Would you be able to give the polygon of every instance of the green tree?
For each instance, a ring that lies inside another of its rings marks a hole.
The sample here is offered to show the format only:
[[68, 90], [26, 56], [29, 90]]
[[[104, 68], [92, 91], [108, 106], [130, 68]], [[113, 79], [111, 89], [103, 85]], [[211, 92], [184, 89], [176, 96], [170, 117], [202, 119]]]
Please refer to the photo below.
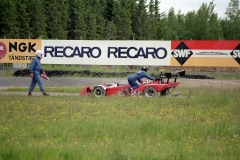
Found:
[[208, 17], [209, 19], [208, 11], [208, 7], [206, 3], [202, 3], [202, 5], [197, 12], [195, 19], [195, 24], [193, 30], [195, 34], [194, 39], [201, 40], [205, 40], [206, 38], [206, 32], [208, 25]]
[[212, 40], [216, 40], [223, 36], [221, 25], [217, 15], [218, 14], [214, 12], [214, 9], [216, 5], [212, 2], [215, 2], [213, 1], [209, 3], [208, 10], [209, 17], [208, 20], [208, 28], [206, 34], [206, 39]]
[[239, 4], [239, 0], [230, 0], [230, 2], [226, 10], [226, 12], [225, 14], [227, 15], [226, 22], [229, 26], [227, 27], [225, 26], [224, 34], [226, 37], [226, 39], [240, 39], [240, 13]]
[[104, 0], [94, 0], [93, 3], [95, 5], [92, 5], [96, 16], [96, 24], [97, 26], [96, 39], [101, 40], [103, 40], [105, 37], [105, 26], [107, 21], [106, 20], [104, 17], [105, 10], [104, 10], [106, 5], [107, 5], [106, 1]]
[[108, 40], [113, 40], [117, 39], [117, 33], [115, 25], [113, 22], [114, 21], [107, 21], [107, 23], [105, 27], [105, 39]]
[[1, 29], [1, 34], [3, 38], [10, 38], [8, 39], [15, 38], [20, 38], [20, 24], [18, 20], [19, 14], [17, 11], [17, 4], [15, 0], [2, 0], [0, 4], [1, 12], [1, 19], [0, 23]]
[[172, 7], [171, 7], [168, 13], [167, 18], [167, 27], [165, 33], [166, 33], [165, 35], [165, 39], [168, 40], [174, 40], [178, 39], [176, 27], [177, 27], [177, 19], [174, 8]]
[[160, 12], [161, 0], [47, 0], [17, 0], [2, 0], [0, 4], [1, 13], [0, 22], [0, 36], [3, 38], [29, 38], [29, 34], [31, 38], [70, 39], [85, 39], [94, 40], [111, 39], [126, 40], [130, 39], [149, 40], [184, 40], [190, 39], [197, 40], [236, 39], [240, 39], [240, 17], [239, 0], [231, 0], [226, 10], [226, 19], [219, 19], [217, 15], [214, 11], [215, 7], [214, 0], [208, 4], [203, 2], [198, 10], [189, 12], [185, 15], [179, 10], [176, 15], [174, 8], [170, 8], [168, 13]]
[[217, 15], [214, 11], [215, 5], [212, 0], [208, 5], [205, 3], [202, 4], [196, 15], [195, 22], [196, 22], [194, 30], [195, 36], [194, 38], [196, 39], [203, 40], [216, 40], [223, 35], [222, 32], [220, 22], [218, 19]]
[[97, 26], [96, 17], [95, 13], [92, 12], [91, 7], [87, 6], [89, 7], [86, 7], [86, 23], [87, 27], [86, 34], [86, 39], [89, 40], [94, 40], [96, 36], [97, 32]]
[[48, 18], [47, 22], [48, 26], [48, 35], [50, 39], [67, 39], [68, 32], [69, 14], [69, 1], [67, 0], [50, 0], [47, 2], [48, 8]]
[[185, 38], [186, 40], [190, 40], [195, 39], [196, 34], [194, 33], [194, 29], [196, 26], [194, 25], [196, 25], [195, 21], [196, 17], [196, 15], [195, 11], [192, 11], [188, 12], [185, 16]]
[[131, 21], [132, 31], [132, 35], [130, 35], [130, 40], [135, 40], [136, 34], [135, 30], [136, 28], [135, 24], [136, 25], [137, 10], [137, 8], [138, 0], [133, 0], [130, 2], [131, 6], [130, 4], [131, 17]]
[[168, 27], [167, 22], [168, 24], [167, 16], [165, 12], [162, 12], [160, 15], [159, 25], [157, 35], [157, 39], [164, 40], [168, 39], [167, 38], [168, 31]]
[[154, 15], [154, 1], [152, 0], [150, 0], [148, 7], [149, 22], [149, 26], [150, 30], [149, 29], [150, 39], [153, 39], [154, 35], [156, 35], [157, 31], [155, 18]]
[[113, 0], [106, 0], [106, 3], [104, 11], [104, 19], [106, 20], [105, 31], [105, 35], [104, 33], [105, 39], [110, 40], [118, 39], [117, 38], [117, 33], [116, 26], [113, 20], [114, 18], [114, 11], [115, 1]]
[[132, 34], [131, 17], [131, 4], [129, 0], [120, 0], [114, 3], [114, 5], [113, 16], [113, 23], [115, 24], [116, 30], [116, 39], [119, 40], [128, 40], [130, 39]]
[[146, 0], [139, 0], [137, 4], [136, 5], [135, 13], [133, 19], [133, 31], [135, 34], [135, 38], [139, 40], [144, 40], [150, 39], [150, 36], [152, 36], [148, 34], [149, 28], [149, 20], [147, 12], [147, 9]]
[[69, 10], [70, 14], [71, 22], [70, 21], [69, 35], [69, 39], [87, 39], [86, 36], [87, 29], [87, 25], [85, 21], [86, 17], [86, 5], [85, 0], [74, 0], [70, 1], [70, 7], [71, 9]]
[[104, 10], [104, 19], [106, 19], [108, 21], [112, 21], [113, 15], [114, 5], [115, 1], [113, 0], [106, 0], [106, 4]]
[[30, 37], [31, 33], [31, 29], [29, 23], [30, 25], [30, 20], [28, 4], [29, 1], [27, 0], [18, 0], [17, 2], [16, 0], [17, 12], [22, 14], [18, 14], [19, 28], [19, 38], [26, 39]]
[[30, 20], [29, 25], [31, 29], [31, 37], [34, 38], [43, 38], [45, 39], [49, 37], [47, 37], [46, 26], [47, 28], [46, 19], [46, 11], [44, 5], [45, 7], [45, 1], [39, 0], [32, 0], [30, 1], [28, 6], [29, 10], [29, 14]]
[[148, 8], [149, 7], [148, 11], [150, 12], [148, 12], [149, 16], [149, 33], [148, 33], [150, 37], [148, 38], [153, 39], [157, 39], [157, 34], [160, 21], [159, 8], [158, 9], [159, 4], [157, 0], [153, 1], [155, 0], [150, 0], [149, 4]]
[[176, 39], [178, 40], [182, 40], [186, 39], [186, 35], [185, 24], [185, 18], [184, 13], [183, 15], [179, 9], [177, 16], [176, 15], [177, 20], [175, 28], [177, 33]]
[[155, 0], [154, 3], [154, 15], [155, 25], [154, 29], [156, 26], [156, 31], [154, 30], [152, 34], [155, 34], [153, 35], [153, 39], [154, 39], [158, 40], [163, 38], [162, 29], [163, 31], [163, 26], [165, 25], [163, 13], [160, 13], [160, 7], [159, 9], [160, 3], [158, 0]]
[[223, 35], [221, 38], [221, 39], [228, 40], [232, 40], [231, 35], [232, 35], [232, 31], [230, 30], [231, 26], [229, 24], [227, 19], [220, 19], [220, 24], [222, 29]]
[[[223, 34], [221, 26], [220, 21], [219, 21], [216, 13], [213, 13], [213, 10], [214, 8], [210, 8], [210, 12], [208, 24], [207, 34], [206, 39], [211, 40], [216, 40], [221, 38], [222, 36], [223, 38]], [[210, 6], [211, 7], [211, 3]]]
[[87, 27], [86, 38], [92, 40], [96, 39], [94, 40], [104, 39], [105, 37], [105, 29], [106, 21], [104, 18], [104, 9], [106, 4], [105, 0], [88, 0], [90, 1], [86, 1], [86, 15], [85, 19]]

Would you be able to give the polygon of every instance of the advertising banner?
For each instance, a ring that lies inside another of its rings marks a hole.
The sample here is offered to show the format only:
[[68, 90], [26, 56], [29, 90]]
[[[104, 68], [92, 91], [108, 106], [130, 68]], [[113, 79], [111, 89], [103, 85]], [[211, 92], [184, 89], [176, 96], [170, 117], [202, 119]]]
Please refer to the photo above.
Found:
[[171, 66], [205, 66], [226, 67], [240, 67], [240, 40], [236, 41], [172, 41], [171, 46]]
[[42, 40], [42, 49], [44, 53], [44, 57], [42, 60], [42, 64], [75, 64], [98, 65], [154, 65], [161, 66], [159, 65], [170, 66], [170, 58], [171, 54], [170, 49], [171, 41], [131, 41], [101, 40], [54, 40]]
[[30, 63], [32, 58], [35, 56], [35, 51], [39, 49], [41, 49], [41, 40], [23, 39], [0, 39], [0, 63]]
[[41, 61], [42, 64], [63, 64], [108, 65], [140, 65], [163, 66], [200, 66], [213, 67], [211, 66], [220, 67], [240, 67], [240, 40], [232, 41], [205, 41], [207, 40], [199, 41], [192, 40], [186, 41], [157, 41], [119, 40], [120, 41], [114, 40], [45, 40], [23, 39], [0, 39], [0, 63], [30, 63], [32, 58], [35, 56], [35, 51], [41, 49], [44, 53], [44, 57]]

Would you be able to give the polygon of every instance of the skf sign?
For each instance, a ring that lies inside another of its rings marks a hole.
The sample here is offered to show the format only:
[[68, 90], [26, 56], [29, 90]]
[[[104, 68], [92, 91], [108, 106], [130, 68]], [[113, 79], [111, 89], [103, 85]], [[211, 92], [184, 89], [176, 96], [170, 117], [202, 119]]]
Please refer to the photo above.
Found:
[[30, 63], [32, 58], [35, 56], [35, 51], [39, 49], [41, 49], [41, 40], [34, 40], [16, 39], [0, 39], [0, 63]]

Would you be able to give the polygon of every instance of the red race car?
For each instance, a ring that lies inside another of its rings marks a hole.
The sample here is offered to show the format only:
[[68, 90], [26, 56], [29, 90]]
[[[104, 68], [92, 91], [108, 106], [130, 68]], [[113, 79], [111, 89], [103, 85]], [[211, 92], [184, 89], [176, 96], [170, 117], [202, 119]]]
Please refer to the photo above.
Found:
[[[93, 86], [92, 88], [89, 86], [84, 87], [82, 91], [80, 92], [80, 96], [83, 96], [92, 95], [92, 94], [97, 97], [106, 96], [144, 96], [148, 97], [161, 96], [167, 95], [170, 91], [170, 89], [174, 89], [181, 84], [179, 83], [181, 82], [177, 82], [177, 75], [174, 76], [170, 73], [164, 73], [164, 75], [160, 74], [160, 78], [156, 79], [154, 80], [156, 81], [147, 81], [143, 83], [141, 83], [139, 88], [130, 93], [127, 92], [126, 89], [130, 88], [130, 84], [111, 83]], [[175, 76], [174, 81], [170, 82], [170, 79], [173, 78]]]

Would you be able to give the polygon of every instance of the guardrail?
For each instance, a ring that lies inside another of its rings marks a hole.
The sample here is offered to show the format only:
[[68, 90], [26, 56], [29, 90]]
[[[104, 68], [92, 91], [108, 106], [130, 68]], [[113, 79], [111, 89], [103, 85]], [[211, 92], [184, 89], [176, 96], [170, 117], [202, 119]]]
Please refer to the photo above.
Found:
[[[88, 77], [88, 76], [95, 77], [125, 77], [135, 72], [94, 72], [90, 70], [76, 71], [58, 70], [45, 70], [45, 71], [49, 78], [50, 77], [62, 77], [71, 76]], [[22, 77], [29, 76], [30, 72], [29, 69], [23, 69], [15, 71], [13, 75], [16, 77]]]
[[[50, 77], [73, 77], [71, 76], [80, 77], [122, 77], [126, 77], [131, 74], [136, 73], [132, 71], [116, 72], [97, 72], [89, 70], [76, 71], [68, 70], [45, 70], [45, 71], [49, 78]], [[185, 71], [183, 75], [183, 72], [179, 73], [180, 72], [172, 72], [173, 76], [174, 74], [178, 74], [178, 77], [194, 79], [213, 79], [218, 78], [222, 76], [226, 76], [233, 77], [230, 79], [240, 79], [240, 72], [231, 73], [221, 72], [222, 73], [218, 72], [219, 73], [214, 72], [208, 73], [210, 72], [197, 72], [185, 73]], [[21, 69], [19, 70], [15, 70], [13, 74], [13, 76], [18, 77], [24, 77], [29, 76], [30, 72], [29, 69]], [[149, 73], [149, 75], [156, 78], [160, 77], [160, 74], [158, 73]]]

